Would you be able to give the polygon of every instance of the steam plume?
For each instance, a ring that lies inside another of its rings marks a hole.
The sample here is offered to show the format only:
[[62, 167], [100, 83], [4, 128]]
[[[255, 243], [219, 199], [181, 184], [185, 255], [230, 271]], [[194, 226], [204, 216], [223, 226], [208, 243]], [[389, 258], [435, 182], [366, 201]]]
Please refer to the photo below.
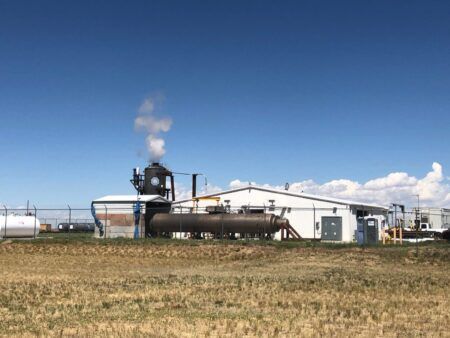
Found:
[[135, 131], [139, 132], [141, 131], [146, 132], [146, 146], [150, 156], [150, 160], [157, 162], [165, 155], [165, 141], [160, 135], [160, 133], [168, 132], [170, 130], [172, 123], [172, 119], [167, 117], [163, 118], [159, 118], [154, 115], [154, 112], [156, 104], [156, 99], [153, 97], [147, 97], [140, 106], [138, 110], [139, 115], [135, 118], [134, 123]]

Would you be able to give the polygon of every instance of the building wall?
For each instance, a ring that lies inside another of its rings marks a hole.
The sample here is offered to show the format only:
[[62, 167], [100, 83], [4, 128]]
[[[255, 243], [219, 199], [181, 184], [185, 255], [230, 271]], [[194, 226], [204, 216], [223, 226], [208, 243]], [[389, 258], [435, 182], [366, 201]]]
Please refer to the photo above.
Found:
[[[255, 189], [248, 189], [228, 193], [219, 193], [215, 196], [220, 197], [219, 204], [226, 205], [225, 201], [229, 199], [229, 205], [233, 208], [240, 208], [243, 206], [260, 207], [264, 207], [266, 211], [287, 218], [290, 223], [301, 236], [306, 239], [321, 239], [322, 223], [322, 216], [335, 216], [342, 217], [342, 242], [350, 242], [355, 240], [355, 232], [357, 223], [356, 218], [356, 212], [347, 205], [337, 203], [311, 199], [299, 196], [295, 196]], [[176, 203], [172, 206], [183, 206], [187, 213], [193, 206], [193, 201], [188, 201], [183, 203]], [[201, 200], [198, 204], [199, 211], [206, 206], [217, 204], [212, 200]], [[319, 221], [319, 230], [315, 230], [315, 223]], [[275, 238], [280, 239], [281, 234], [278, 232]], [[372, 212], [378, 215], [382, 210]], [[272, 204], [271, 199], [275, 208], [270, 207]]]
[[[133, 203], [120, 203], [122, 204], [103, 202], [105, 203], [94, 204], [97, 217], [103, 225], [103, 228], [105, 233], [103, 238], [134, 238], [134, 232], [135, 228], [134, 221], [134, 216]], [[144, 217], [145, 209], [145, 203], [142, 206], [142, 213], [140, 219], [139, 234], [140, 238], [145, 236], [145, 221]], [[94, 237], [99, 237], [99, 229], [95, 227]]]

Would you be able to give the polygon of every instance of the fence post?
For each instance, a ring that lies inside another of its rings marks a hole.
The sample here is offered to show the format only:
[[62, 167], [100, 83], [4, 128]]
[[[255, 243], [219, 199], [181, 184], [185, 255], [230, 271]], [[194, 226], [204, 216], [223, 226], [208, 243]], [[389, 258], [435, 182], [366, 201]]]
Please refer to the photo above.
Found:
[[184, 207], [180, 206], [180, 237], [179, 237], [181, 241], [182, 237], [182, 222], [183, 212], [183, 208]]
[[107, 229], [108, 213], [108, 209], [106, 205], [105, 206], [105, 211], [106, 209], [105, 216], [105, 224], [104, 237], [106, 240], [107, 236], [106, 236], [107, 234]]
[[7, 235], [6, 230], [7, 226], [7, 222], [8, 210], [6, 206], [4, 204], [3, 206], [5, 210], [5, 222], [4, 229], [5, 227], [4, 232], [4, 236], [6, 239]]
[[34, 217], [35, 215], [34, 224], [34, 240], [36, 237], [36, 230], [37, 214], [37, 207], [36, 209], [35, 205], [33, 205], [34, 211]]
[[221, 239], [223, 242], [224, 237], [223, 239], [224, 234], [224, 230], [223, 219], [223, 214], [221, 214]]
[[313, 206], [313, 239], [314, 239], [313, 244], [313, 246], [316, 240], [316, 213], [315, 204], [313, 203], [312, 202]]
[[70, 234], [71, 218], [71, 207], [68, 205], [67, 204], [69, 211], [69, 216], [68, 233]]

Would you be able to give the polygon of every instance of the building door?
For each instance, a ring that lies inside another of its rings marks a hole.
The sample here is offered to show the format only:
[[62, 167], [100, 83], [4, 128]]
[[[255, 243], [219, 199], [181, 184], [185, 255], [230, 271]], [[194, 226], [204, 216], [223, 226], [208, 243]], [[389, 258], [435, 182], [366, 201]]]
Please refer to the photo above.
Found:
[[322, 219], [322, 240], [337, 241], [342, 241], [342, 217], [328, 216], [323, 216]]

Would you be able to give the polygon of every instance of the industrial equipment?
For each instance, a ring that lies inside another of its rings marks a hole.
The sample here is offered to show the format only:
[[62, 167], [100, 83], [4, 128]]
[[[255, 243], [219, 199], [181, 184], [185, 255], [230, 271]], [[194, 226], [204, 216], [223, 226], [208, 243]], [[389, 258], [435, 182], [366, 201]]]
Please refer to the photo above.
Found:
[[246, 234], [250, 234], [254, 237], [265, 238], [269, 238], [271, 234], [275, 233], [288, 224], [287, 220], [272, 214], [238, 214], [222, 213], [200, 214], [194, 214], [190, 213], [186, 214], [181, 213], [175, 214], [164, 214], [160, 213], [154, 215], [150, 222], [150, 228], [154, 235], [169, 232], [185, 232], [198, 234], [203, 233], [210, 233], [220, 238], [224, 237], [231, 238], [235, 238], [236, 234], [240, 234], [240, 237], [245, 237]]
[[40, 228], [40, 223], [38, 219], [34, 216], [23, 216], [13, 215], [1, 216], [0, 214], [0, 238], [30, 238], [35, 237], [39, 234]]
[[[139, 195], [159, 195], [164, 197], [169, 198], [169, 193], [172, 192], [172, 201], [175, 201], [175, 196], [174, 177], [171, 171], [156, 162], [154, 162], [144, 169], [144, 174], [141, 174], [139, 167], [133, 169], [133, 176], [131, 182], [137, 191]], [[170, 188], [167, 188], [167, 178], [170, 178]]]
[[[239, 213], [232, 213], [230, 208], [219, 205], [214, 205], [206, 209], [205, 213], [199, 213], [194, 203], [199, 199], [196, 195], [197, 176], [202, 174], [197, 174], [174, 173], [169, 170], [159, 163], [151, 163], [142, 174], [139, 168], [133, 169], [133, 175], [130, 181], [138, 193], [134, 196], [109, 196], [93, 201], [92, 206], [93, 214], [96, 224], [99, 228], [99, 236], [104, 236], [106, 230], [115, 235], [119, 232], [128, 237], [142, 237], [169, 236], [173, 233], [188, 233], [190, 238], [205, 238], [204, 234], [212, 235], [213, 238], [227, 238], [232, 239], [240, 237], [272, 238], [274, 233], [282, 229], [286, 230], [286, 238], [295, 238], [299, 236], [289, 224], [287, 219], [268, 213], [248, 213], [243, 210]], [[171, 208], [171, 202], [175, 201], [175, 189], [174, 174], [192, 175], [192, 194], [194, 206], [188, 213], [176, 212]], [[136, 209], [138, 205], [142, 215], [142, 222], [137, 218], [132, 217], [132, 213], [137, 216]], [[132, 226], [135, 231], [130, 231]], [[170, 185], [167, 183], [170, 178]]]

